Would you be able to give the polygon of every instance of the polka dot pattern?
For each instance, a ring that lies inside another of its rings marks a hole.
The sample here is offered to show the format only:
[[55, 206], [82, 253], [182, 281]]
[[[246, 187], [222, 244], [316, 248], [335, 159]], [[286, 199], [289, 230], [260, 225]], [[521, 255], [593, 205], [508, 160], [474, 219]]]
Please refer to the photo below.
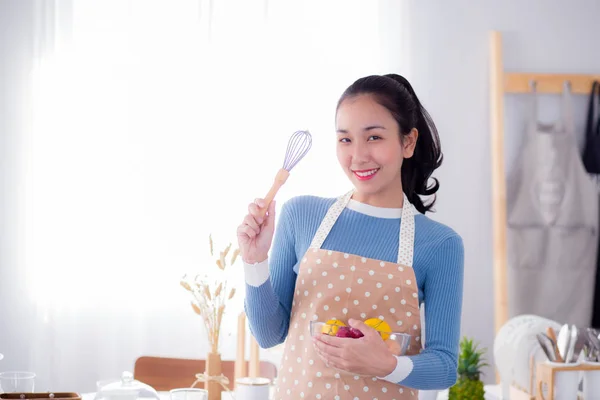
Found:
[[413, 263], [414, 249], [414, 241], [415, 229], [414, 216], [417, 212], [413, 205], [408, 200], [406, 196], [404, 196], [404, 205], [402, 214], [398, 255], [398, 263], [402, 266], [412, 267]]
[[410, 333], [413, 337], [406, 354], [419, 354], [421, 347], [420, 343], [421, 329], [418, 294], [412, 263], [414, 234], [414, 208], [405, 197], [400, 234], [398, 263], [369, 259], [357, 255], [319, 249], [352, 195], [350, 191], [343, 196], [330, 208], [300, 266], [292, 308], [289, 333], [286, 342], [274, 398], [279, 399], [304, 398], [309, 399], [382, 399], [394, 393], [393, 398], [400, 400], [418, 400], [418, 391], [406, 390], [400, 385], [335, 369], [326, 365], [315, 350], [310, 339], [310, 322], [334, 319], [347, 323], [350, 318], [363, 320], [377, 318], [388, 322], [394, 332]]

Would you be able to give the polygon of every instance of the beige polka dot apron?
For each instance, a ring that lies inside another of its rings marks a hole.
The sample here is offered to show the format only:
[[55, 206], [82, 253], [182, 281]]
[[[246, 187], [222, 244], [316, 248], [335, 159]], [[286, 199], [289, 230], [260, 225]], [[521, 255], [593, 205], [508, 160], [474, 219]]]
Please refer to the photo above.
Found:
[[421, 330], [418, 290], [413, 269], [414, 216], [417, 212], [405, 196], [400, 228], [398, 262], [392, 263], [334, 251], [322, 250], [321, 246], [339, 216], [348, 203], [352, 195], [352, 191], [338, 199], [328, 211], [300, 264], [292, 306], [290, 325], [275, 391], [274, 399], [395, 399], [399, 400], [418, 399], [418, 391], [377, 378], [356, 375], [326, 366], [313, 347], [309, 329], [311, 320], [325, 322], [331, 319], [336, 319], [346, 323], [350, 318], [363, 320], [377, 318], [385, 320], [395, 332], [409, 333], [413, 336], [406, 355], [419, 354]]

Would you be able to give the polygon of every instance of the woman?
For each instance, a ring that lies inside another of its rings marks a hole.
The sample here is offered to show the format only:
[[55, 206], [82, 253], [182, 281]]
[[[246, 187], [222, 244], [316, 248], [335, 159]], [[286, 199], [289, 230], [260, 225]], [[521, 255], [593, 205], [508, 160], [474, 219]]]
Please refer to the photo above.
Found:
[[[336, 110], [337, 158], [355, 189], [336, 199], [307, 196], [295, 197], [283, 205], [277, 231], [274, 236], [275, 203], [270, 203], [265, 219], [258, 216], [265, 205], [261, 198], [249, 205], [247, 214], [237, 232], [247, 282], [245, 306], [251, 330], [261, 347], [268, 348], [287, 341], [277, 383], [277, 398], [336, 398], [374, 398], [418, 399], [418, 390], [446, 389], [455, 383], [460, 332], [463, 280], [463, 246], [461, 237], [451, 229], [424, 216], [436, 200], [426, 204], [418, 195], [435, 195], [440, 184], [427, 185], [431, 174], [441, 163], [442, 157], [435, 125], [405, 78], [390, 73], [384, 76], [368, 76], [355, 81], [341, 96]], [[313, 320], [323, 321], [336, 320], [361, 331], [364, 336], [357, 339], [320, 335], [311, 338], [308, 327]], [[383, 321], [395, 332], [411, 333], [413, 339], [406, 355], [396, 356], [391, 352], [381, 333], [372, 326], [374, 321]], [[426, 347], [422, 350], [419, 306], [425, 304]]]

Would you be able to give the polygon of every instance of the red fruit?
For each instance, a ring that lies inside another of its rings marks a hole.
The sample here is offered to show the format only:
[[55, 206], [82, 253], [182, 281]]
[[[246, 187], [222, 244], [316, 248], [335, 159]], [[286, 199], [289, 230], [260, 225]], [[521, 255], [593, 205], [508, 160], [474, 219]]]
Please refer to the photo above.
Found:
[[351, 337], [350, 330], [350, 328], [345, 326], [342, 326], [337, 330], [336, 337], [340, 337], [344, 338]]
[[350, 332], [353, 338], [359, 338], [364, 336], [364, 334], [359, 330], [355, 328], [350, 328]]
[[336, 334], [337, 337], [348, 338], [359, 338], [364, 336], [361, 331], [355, 328], [343, 326], [339, 328]]

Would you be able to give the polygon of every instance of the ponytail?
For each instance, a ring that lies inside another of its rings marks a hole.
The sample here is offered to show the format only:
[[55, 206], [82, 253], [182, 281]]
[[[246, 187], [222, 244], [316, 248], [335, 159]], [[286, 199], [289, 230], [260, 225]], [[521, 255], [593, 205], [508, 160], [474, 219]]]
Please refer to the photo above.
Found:
[[[395, 74], [375, 75], [362, 78], [353, 83], [342, 95], [338, 103], [338, 108], [344, 99], [361, 94], [372, 94], [380, 104], [388, 109], [398, 123], [402, 141], [404, 136], [409, 134], [414, 127], [418, 130], [418, 136], [413, 156], [404, 159], [401, 172], [402, 187], [407, 197], [419, 212], [424, 213], [431, 210], [436, 200], [435, 194], [439, 188], [439, 181], [434, 177], [432, 185], [427, 184], [434, 170], [440, 166], [443, 160], [438, 133], [432, 118], [422, 105], [409, 82], [402, 76]], [[427, 205], [419, 196], [433, 196], [433, 198]]]

